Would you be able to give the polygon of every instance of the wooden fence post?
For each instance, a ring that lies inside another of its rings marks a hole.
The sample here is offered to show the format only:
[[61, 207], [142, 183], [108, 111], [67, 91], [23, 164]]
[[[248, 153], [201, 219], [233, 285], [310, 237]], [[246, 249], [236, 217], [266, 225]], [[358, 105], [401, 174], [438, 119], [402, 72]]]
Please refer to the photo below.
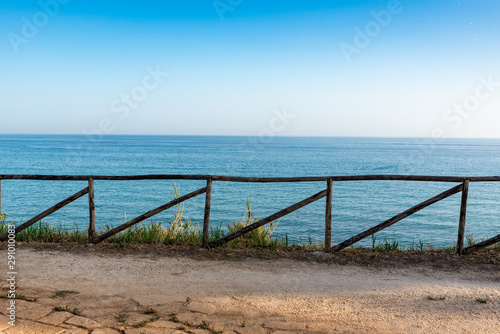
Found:
[[328, 179], [327, 182], [326, 208], [325, 215], [325, 237], [324, 241], [325, 245], [324, 252], [327, 253], [331, 252], [331, 225], [332, 203], [332, 187], [333, 183], [332, 179]]
[[206, 248], [208, 246], [210, 218], [211, 201], [212, 185], [212, 178], [210, 177], [207, 179], [206, 194], [205, 208], [204, 215], [203, 231], [202, 242], [202, 247]]
[[88, 242], [89, 244], [93, 243], [93, 239], [95, 236], [95, 212], [94, 191], [94, 179], [89, 177], [88, 181], [88, 185], [89, 191], [88, 195], [89, 203], [89, 217], [90, 217], [89, 221], [88, 238]]
[[461, 202], [460, 215], [459, 221], [458, 236], [457, 241], [456, 252], [459, 256], [463, 254], [464, 240], [465, 227], [466, 219], [466, 211], [468, 194], [469, 180], [464, 180], [463, 182]]

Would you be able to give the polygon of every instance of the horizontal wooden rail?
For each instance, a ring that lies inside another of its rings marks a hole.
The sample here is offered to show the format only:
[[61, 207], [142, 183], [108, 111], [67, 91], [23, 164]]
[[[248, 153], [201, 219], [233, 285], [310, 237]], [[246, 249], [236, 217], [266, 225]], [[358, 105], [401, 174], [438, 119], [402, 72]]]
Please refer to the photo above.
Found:
[[384, 222], [361, 233], [343, 242], [332, 247], [332, 251], [339, 251], [355, 243], [384, 229], [409, 216], [417, 212], [426, 207], [455, 194], [461, 191], [463, 186], [462, 184], [459, 185], [437, 195], [411, 208], [389, 219]]
[[327, 194], [327, 190], [324, 190], [308, 198], [303, 200], [280, 211], [256, 222], [243, 228], [239, 230], [229, 234], [219, 239], [209, 243], [209, 247], [215, 247], [221, 245], [230, 241], [240, 236], [253, 230], [279, 218], [290, 213], [326, 196]]
[[213, 180], [217, 181], [236, 182], [252, 182], [265, 183], [288, 182], [319, 182], [326, 181], [330, 179], [333, 181], [366, 181], [370, 180], [377, 181], [389, 180], [412, 181], [423, 181], [446, 182], [461, 182], [468, 178], [464, 177], [436, 176], [394, 175], [356, 175], [352, 176], [332, 176], [310, 177], [257, 177], [253, 178], [249, 177], [221, 176], [212, 176]]
[[154, 175], [141, 175], [119, 176], [107, 176], [99, 175], [101, 176], [87, 175], [23, 175], [0, 175], [0, 179], [11, 180], [36, 180], [59, 181], [87, 181], [88, 179], [101, 180], [123, 181], [140, 180], [207, 180], [209, 176], [207, 175], [180, 175], [174, 174], [170, 175], [166, 174]]
[[127, 222], [108, 231], [97, 237], [93, 238], [93, 243], [98, 243], [126, 229], [157, 214], [174, 206], [186, 200], [197, 196], [206, 192], [207, 188], [208, 187], [204, 187], [173, 200], [155, 209], [151, 210], [144, 214]]
[[206, 180], [211, 179], [214, 181], [260, 183], [300, 182], [318, 182], [330, 180], [335, 181], [382, 181], [386, 180], [401, 181], [417, 181], [440, 182], [461, 182], [465, 180], [472, 182], [496, 182], [500, 181], [500, 176], [484, 176], [476, 177], [454, 176], [437, 176], [415, 175], [357, 175], [323, 176], [287, 177], [253, 177], [231, 176], [207, 175], [160, 174], [119, 176], [115, 175], [30, 175], [19, 174], [0, 174], [0, 180], [41, 180], [64, 181], [86, 181], [90, 179], [99, 180], [122, 181], [141, 180]]
[[484, 177], [468, 177], [467, 179], [471, 182], [496, 182], [500, 181], [500, 176], [486, 176]]
[[[31, 219], [19, 226], [17, 226], [15, 232], [16, 234], [27, 228], [38, 221], [57, 211], [63, 207], [67, 205], [81, 197], [89, 193], [89, 189], [88, 187], [71, 196], [60, 202]], [[4, 241], [8, 238], [8, 234], [6, 233], [0, 236], [0, 241]]]

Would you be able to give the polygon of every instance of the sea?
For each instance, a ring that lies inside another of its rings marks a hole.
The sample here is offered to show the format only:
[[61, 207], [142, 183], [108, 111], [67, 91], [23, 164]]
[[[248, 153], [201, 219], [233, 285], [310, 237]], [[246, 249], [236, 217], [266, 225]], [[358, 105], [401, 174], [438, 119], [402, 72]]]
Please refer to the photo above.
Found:
[[[183, 174], [203, 174], [256, 177], [319, 176], [380, 174], [463, 176], [500, 176], [500, 139], [361, 138], [327, 137], [160, 136], [119, 135], [94, 137], [75, 135], [0, 135], [0, 174], [102, 175]], [[400, 181], [348, 181], [333, 183], [332, 242], [337, 243], [380, 223], [429, 198], [456, 185], [457, 183]], [[248, 201], [255, 216], [263, 218], [326, 188], [326, 182], [280, 183], [249, 183], [213, 182], [211, 224], [226, 225], [246, 218]], [[117, 225], [173, 200], [175, 188], [182, 195], [205, 186], [205, 181], [187, 180], [97, 181], [95, 185], [96, 227]], [[376, 241], [398, 242], [400, 246], [422, 243], [436, 247], [452, 246], [456, 243], [461, 197], [459, 193], [428, 207], [376, 234]], [[20, 224], [87, 186], [86, 181], [59, 181], [3, 180], [1, 184], [1, 208], [9, 220]], [[466, 228], [467, 237], [479, 240], [500, 234], [500, 181], [470, 184]], [[279, 219], [274, 236], [288, 237], [290, 242], [317, 243], [324, 239], [325, 200], [322, 199]], [[43, 220], [51, 224], [86, 229], [89, 221], [88, 200], [83, 197]], [[183, 217], [198, 225], [203, 223], [204, 195], [183, 202]], [[153, 219], [167, 224], [175, 218], [176, 207], [156, 215]], [[359, 242], [357, 246], [372, 246], [373, 239], [369, 238]]]

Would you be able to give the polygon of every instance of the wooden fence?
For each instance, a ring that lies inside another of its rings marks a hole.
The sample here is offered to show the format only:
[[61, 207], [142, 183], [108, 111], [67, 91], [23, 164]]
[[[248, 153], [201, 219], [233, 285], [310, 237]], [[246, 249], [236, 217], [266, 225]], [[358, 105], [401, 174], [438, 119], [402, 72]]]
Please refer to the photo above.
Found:
[[[322, 198], [326, 197], [324, 251], [329, 252], [339, 251], [394, 224], [420, 210], [452, 195], [462, 192], [459, 216], [456, 253], [462, 255], [468, 254], [500, 242], [500, 234], [464, 249], [464, 237], [469, 182], [500, 182], [500, 176], [478, 177], [432, 176], [404, 175], [366, 175], [344, 176], [304, 177], [243, 177], [208, 175], [153, 175], [117, 176], [49, 175], [0, 175], [0, 213], [1, 211], [1, 180], [42, 180], [65, 181], [87, 181], [87, 187], [67, 198], [22, 224], [16, 227], [16, 234], [81, 197], [88, 194], [90, 221], [88, 231], [88, 243], [98, 243], [128, 228], [188, 199], [205, 194], [205, 205], [202, 242], [204, 247], [216, 247], [284, 216]], [[422, 202], [387, 220], [340, 243], [332, 246], [331, 238], [333, 183], [345, 181], [383, 181], [414, 181], [459, 183], [459, 184], [427, 200]], [[326, 189], [241, 229], [226, 235], [220, 239], [209, 242], [209, 232], [212, 186], [213, 181], [226, 182], [270, 183], [287, 182], [325, 182]], [[168, 202], [100, 235], [96, 234], [95, 221], [94, 180], [130, 180], [201, 180], [206, 181], [206, 186]], [[7, 234], [0, 235], [0, 241], [4, 241], [8, 238]]]

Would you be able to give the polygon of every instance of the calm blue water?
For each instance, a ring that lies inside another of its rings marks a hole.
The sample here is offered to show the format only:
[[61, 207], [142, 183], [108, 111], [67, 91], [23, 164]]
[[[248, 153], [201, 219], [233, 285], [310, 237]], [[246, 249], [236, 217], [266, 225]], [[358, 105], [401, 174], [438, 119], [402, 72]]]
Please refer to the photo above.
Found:
[[[405, 174], [475, 176], [500, 175], [500, 140], [466, 140], [448, 139], [435, 144], [429, 139], [347, 138], [276, 138], [265, 141], [251, 137], [132, 136], [111, 136], [89, 140], [82, 136], [0, 135], [0, 174], [74, 174], [117, 175], [154, 174], [210, 174], [244, 176], [305, 176], [379, 174]], [[418, 203], [455, 185], [451, 183], [441, 183], [390, 181], [334, 182], [333, 225], [333, 241], [338, 242], [381, 222]], [[325, 183], [255, 184], [215, 182], [213, 186], [211, 222], [224, 224], [245, 218], [247, 196], [256, 215], [264, 217], [324, 189]], [[173, 197], [174, 183], [182, 195], [204, 186], [205, 181], [95, 181], [97, 225], [117, 224], [170, 201]], [[416, 214], [377, 234], [379, 239], [397, 240], [404, 243], [422, 240], [436, 246], [454, 244], [456, 239], [460, 199], [459, 193]], [[72, 194], [86, 187], [86, 182], [3, 180], [2, 185], [2, 211], [8, 214], [10, 220], [21, 223]], [[470, 187], [466, 230], [477, 238], [500, 234], [500, 183], [473, 183]], [[291, 240], [306, 239], [309, 234], [314, 241], [323, 239], [324, 221], [324, 200], [320, 200], [281, 219], [276, 232], [280, 235], [288, 234]], [[45, 221], [86, 228], [88, 221], [88, 198], [84, 197], [45, 219]], [[204, 195], [185, 202], [185, 216], [198, 224], [203, 220]], [[155, 216], [158, 221], [171, 221], [174, 215], [174, 208]], [[358, 244], [371, 246], [371, 239]]]

